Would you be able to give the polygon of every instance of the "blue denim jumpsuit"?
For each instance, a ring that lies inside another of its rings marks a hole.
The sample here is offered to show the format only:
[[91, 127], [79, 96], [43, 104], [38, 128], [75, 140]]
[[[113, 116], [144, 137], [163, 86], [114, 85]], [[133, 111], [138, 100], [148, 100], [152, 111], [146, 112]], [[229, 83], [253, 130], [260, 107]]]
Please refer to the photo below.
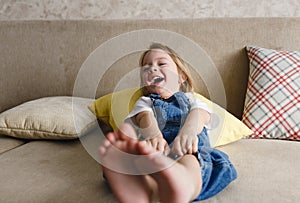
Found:
[[[224, 153], [216, 149], [211, 148], [206, 128], [204, 127], [203, 131], [198, 135], [198, 151], [194, 154], [198, 160], [201, 168], [202, 176], [202, 191], [194, 201], [204, 200], [211, 197], [215, 195], [221, 191], [232, 181], [237, 178], [237, 174], [235, 169], [229, 160], [228, 156]], [[191, 107], [188, 99], [183, 92], [176, 92], [173, 96], [169, 98], [164, 100], [157, 94], [153, 94], [149, 95], [153, 103], [153, 108], [154, 114], [158, 122], [159, 127], [164, 137], [170, 146], [172, 144], [175, 138], [179, 132], [180, 128], [184, 123], [189, 112]]]

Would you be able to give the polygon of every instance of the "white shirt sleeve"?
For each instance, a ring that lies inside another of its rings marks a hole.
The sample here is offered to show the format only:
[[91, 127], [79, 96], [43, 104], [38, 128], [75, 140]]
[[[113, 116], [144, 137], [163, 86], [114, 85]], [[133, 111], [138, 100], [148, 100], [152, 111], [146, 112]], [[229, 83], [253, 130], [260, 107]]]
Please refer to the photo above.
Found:
[[134, 108], [133, 109], [125, 119], [125, 121], [126, 121], [131, 118], [138, 114], [138, 113], [146, 111], [153, 112], [152, 106], [153, 106], [151, 99], [149, 97], [141, 96], [143, 97], [139, 98], [135, 104]]
[[200, 99], [195, 97], [192, 93], [185, 93], [188, 98], [190, 102], [191, 108], [191, 110], [197, 108], [199, 108], [205, 110], [209, 113], [211, 117], [209, 122], [205, 127], [210, 130], [217, 128], [220, 122], [220, 120], [219, 116], [215, 113], [210, 110], [212, 109], [209, 109], [206, 103], [201, 101]]

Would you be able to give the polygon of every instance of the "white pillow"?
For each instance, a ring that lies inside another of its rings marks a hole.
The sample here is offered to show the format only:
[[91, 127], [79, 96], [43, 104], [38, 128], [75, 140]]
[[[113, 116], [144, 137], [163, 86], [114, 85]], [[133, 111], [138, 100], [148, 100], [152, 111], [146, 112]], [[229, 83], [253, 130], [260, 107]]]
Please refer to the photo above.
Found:
[[59, 96], [55, 97], [47, 97], [27, 102], [1, 113], [0, 116], [0, 134], [3, 134], [19, 138], [32, 139], [75, 139], [85, 134], [89, 130], [96, 125], [97, 121], [95, 116], [90, 111], [87, 107], [95, 101], [92, 99], [64, 96]]

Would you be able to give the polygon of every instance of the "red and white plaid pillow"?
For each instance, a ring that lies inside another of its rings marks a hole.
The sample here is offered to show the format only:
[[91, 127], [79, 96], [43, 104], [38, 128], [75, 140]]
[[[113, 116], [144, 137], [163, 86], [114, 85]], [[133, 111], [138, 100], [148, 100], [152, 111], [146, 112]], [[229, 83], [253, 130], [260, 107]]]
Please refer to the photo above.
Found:
[[270, 138], [277, 139], [300, 140], [300, 52], [296, 51], [279, 51], [251, 46], [247, 46], [246, 49], [250, 63], [250, 71], [248, 84], [242, 121], [255, 133], [248, 138]]

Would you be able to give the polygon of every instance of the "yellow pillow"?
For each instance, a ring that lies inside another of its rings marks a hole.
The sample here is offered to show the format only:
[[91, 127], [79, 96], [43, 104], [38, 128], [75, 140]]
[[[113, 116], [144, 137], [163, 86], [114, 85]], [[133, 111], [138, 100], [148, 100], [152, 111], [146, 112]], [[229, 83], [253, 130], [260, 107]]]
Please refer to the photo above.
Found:
[[[107, 124], [108, 124], [115, 130], [117, 130], [119, 125], [122, 124], [126, 116], [130, 113], [133, 108], [135, 103], [142, 95], [142, 89], [132, 88], [134, 89], [128, 89], [112, 93], [99, 98], [92, 104], [89, 108], [96, 116]], [[223, 108], [216, 104], [199, 94], [195, 93], [195, 96], [208, 105], [210, 109], [220, 117], [220, 123], [218, 127], [210, 131], [210, 137], [211, 145], [215, 147], [227, 144], [236, 141], [253, 133], [246, 125]]]
[[89, 108], [96, 116], [96, 117], [100, 119], [104, 122], [109, 125], [115, 130], [117, 130], [119, 125], [124, 122], [124, 120], [134, 107], [134, 105], [139, 98], [143, 95], [142, 90], [137, 88], [131, 88], [133, 89], [128, 89], [121, 91], [120, 91], [105, 95], [97, 99]]

